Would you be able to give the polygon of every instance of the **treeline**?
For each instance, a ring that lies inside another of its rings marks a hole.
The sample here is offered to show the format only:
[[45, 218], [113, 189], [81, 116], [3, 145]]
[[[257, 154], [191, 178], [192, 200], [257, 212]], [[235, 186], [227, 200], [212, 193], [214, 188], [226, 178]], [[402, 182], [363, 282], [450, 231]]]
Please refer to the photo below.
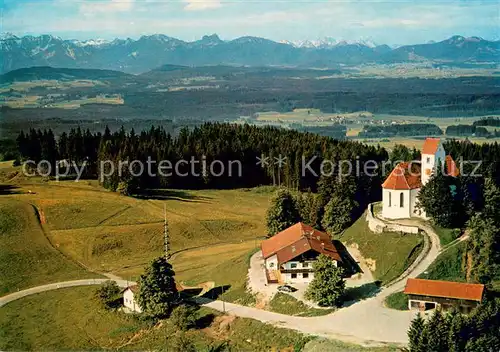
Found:
[[[61, 159], [79, 164], [87, 162], [86, 176], [95, 178], [105, 175], [101, 179], [103, 186], [112, 190], [124, 187], [131, 193], [150, 188], [164, 187], [189, 189], [251, 187], [259, 185], [282, 185], [290, 188], [317, 191], [321, 163], [326, 160], [335, 165], [341, 160], [350, 161], [354, 165], [358, 162], [362, 165], [365, 160], [372, 160], [379, 164], [389, 157], [385, 149], [348, 141], [340, 141], [314, 134], [276, 128], [209, 123], [190, 129], [184, 128], [174, 137], [159, 126], [137, 133], [133, 130], [126, 132], [123, 128], [113, 133], [107, 128], [103, 134], [73, 129], [68, 133], [63, 133], [56, 143], [52, 131], [33, 130], [20, 134], [17, 140], [22, 158], [37, 161], [47, 160], [51, 163]], [[356, 179], [368, 189], [364, 193], [367, 199], [378, 199], [382, 177], [367, 178], [361, 175]], [[172, 165], [172, 170], [181, 160], [188, 161], [189, 165], [183, 163], [170, 175], [165, 176], [160, 172], [158, 162], [167, 159]], [[106, 166], [138, 160], [132, 168], [124, 168], [120, 174], [100, 167], [104, 162]], [[153, 161], [150, 172], [146, 170], [139, 175], [134, 168], [148, 163], [148, 157]], [[226, 170], [219, 176], [213, 175], [220, 172], [223, 165]], [[203, 162], [208, 172], [204, 173]], [[210, 170], [210, 165], [215, 165], [214, 170]], [[197, 162], [192, 166], [191, 159]], [[303, 168], [305, 162], [309, 168]]]
[[483, 118], [477, 121], [474, 121], [473, 124], [475, 126], [489, 126], [500, 127], [500, 118], [498, 117], [488, 116], [490, 117]]
[[5, 139], [6, 140], [0, 139], [0, 161], [4, 161], [13, 160], [17, 159], [19, 155], [17, 146], [15, 140]]
[[457, 352], [469, 352], [496, 351], [500, 350], [500, 299], [495, 299], [489, 301], [475, 309], [470, 315], [466, 316], [454, 311], [450, 313], [444, 314], [437, 309], [429, 319], [422, 318], [420, 314], [413, 320], [408, 333], [409, 340], [408, 349], [411, 352], [429, 351], [446, 352], [450, 351]]
[[446, 128], [446, 135], [453, 136], [467, 136], [486, 137], [491, 138], [496, 137], [500, 137], [500, 131], [496, 131], [490, 132], [485, 128], [475, 124], [471, 125], [459, 124], [461, 125], [451, 125]]
[[291, 127], [300, 131], [303, 131], [318, 134], [318, 135], [330, 137], [336, 139], [345, 139], [347, 131], [347, 126], [338, 124], [327, 126], [303, 126], [296, 124], [294, 124], [289, 127]]
[[379, 138], [401, 136], [439, 136], [443, 134], [442, 130], [436, 125], [432, 124], [395, 124], [393, 125], [381, 126], [373, 125], [365, 125], [362, 131], [359, 132], [359, 137], [368, 138]]
[[466, 161], [462, 165], [464, 173], [469, 174], [477, 167], [477, 169], [474, 174], [482, 176], [478, 178], [490, 178], [494, 179], [496, 184], [500, 186], [500, 146], [499, 142], [478, 144], [468, 141], [450, 140], [443, 143], [446, 153], [451, 155], [459, 167], [460, 160]]

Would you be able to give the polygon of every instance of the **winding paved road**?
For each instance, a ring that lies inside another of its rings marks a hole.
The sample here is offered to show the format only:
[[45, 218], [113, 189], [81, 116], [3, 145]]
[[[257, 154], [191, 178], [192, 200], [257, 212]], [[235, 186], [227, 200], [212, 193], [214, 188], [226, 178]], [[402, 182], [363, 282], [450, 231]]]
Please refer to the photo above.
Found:
[[[439, 238], [430, 226], [411, 220], [402, 220], [401, 223], [420, 227], [427, 234], [430, 245], [415, 262], [412, 266], [395, 281], [388, 286], [383, 288], [376, 296], [357, 302], [347, 307], [342, 308], [328, 315], [316, 317], [295, 317], [231, 303], [226, 303], [199, 298], [198, 303], [219, 311], [223, 311], [236, 316], [255, 319], [263, 322], [313, 335], [327, 337], [347, 342], [368, 346], [378, 346], [386, 344], [406, 345], [407, 341], [407, 330], [415, 313], [408, 311], [398, 311], [384, 307], [383, 302], [387, 296], [404, 288], [406, 278], [415, 277], [424, 272], [437, 257], [441, 250]], [[0, 297], [0, 307], [8, 303], [26, 296], [55, 289], [78, 286], [97, 285], [103, 283], [107, 279], [90, 279], [61, 282], [35, 287]], [[122, 288], [134, 283], [112, 277]]]

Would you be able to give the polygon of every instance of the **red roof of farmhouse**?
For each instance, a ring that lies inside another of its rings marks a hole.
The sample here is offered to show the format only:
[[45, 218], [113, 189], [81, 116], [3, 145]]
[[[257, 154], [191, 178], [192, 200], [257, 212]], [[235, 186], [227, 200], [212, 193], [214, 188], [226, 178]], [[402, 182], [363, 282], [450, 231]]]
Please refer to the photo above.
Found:
[[381, 186], [385, 189], [404, 190], [416, 189], [422, 187], [421, 178], [421, 168], [420, 163], [414, 162], [411, 163], [407, 162], [402, 162], [397, 165]]
[[436, 297], [459, 299], [477, 301], [481, 301], [483, 296], [484, 289], [484, 285], [480, 284], [461, 283], [457, 282], [443, 281], [435, 280], [417, 279], [410, 278], [407, 281], [404, 293], [418, 295]]
[[423, 146], [422, 153], [423, 154], [429, 154], [433, 155], [436, 153], [440, 143], [440, 139], [438, 138], [426, 138], [426, 139]]
[[310, 250], [324, 254], [337, 261], [342, 261], [340, 256], [329, 235], [315, 229], [308, 225], [300, 222], [278, 233], [272, 237], [262, 242], [261, 247], [264, 259], [276, 254], [280, 265]]

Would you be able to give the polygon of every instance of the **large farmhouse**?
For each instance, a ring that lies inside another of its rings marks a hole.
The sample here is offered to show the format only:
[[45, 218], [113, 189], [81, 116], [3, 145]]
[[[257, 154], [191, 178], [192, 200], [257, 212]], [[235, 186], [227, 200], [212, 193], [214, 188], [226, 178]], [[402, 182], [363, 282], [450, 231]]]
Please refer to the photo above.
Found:
[[274, 236], [262, 242], [261, 246], [263, 258], [264, 258], [266, 275], [268, 283], [306, 283], [311, 281], [314, 276], [313, 263], [320, 254], [328, 255], [337, 265], [342, 262], [341, 258], [331, 239], [328, 235], [300, 222], [280, 232]]
[[433, 280], [417, 279], [410, 278], [407, 281], [404, 292], [408, 297], [408, 305], [409, 309], [417, 309], [421, 311], [438, 308], [445, 310], [456, 308], [463, 313], [468, 313], [475, 307], [480, 304], [483, 299], [484, 291], [484, 285], [480, 284], [475, 284], [454, 282]]
[[425, 213], [416, 206], [421, 187], [426, 184], [434, 173], [439, 171], [437, 169], [439, 165], [446, 165], [446, 172], [451, 176], [458, 176], [459, 172], [457, 167], [450, 155], [446, 155], [444, 148], [440, 139], [436, 138], [426, 138], [421, 155], [421, 161], [403, 162], [398, 164], [384, 182], [382, 186], [383, 190], [383, 200], [382, 217], [392, 219], [408, 218], [416, 216], [426, 218]]

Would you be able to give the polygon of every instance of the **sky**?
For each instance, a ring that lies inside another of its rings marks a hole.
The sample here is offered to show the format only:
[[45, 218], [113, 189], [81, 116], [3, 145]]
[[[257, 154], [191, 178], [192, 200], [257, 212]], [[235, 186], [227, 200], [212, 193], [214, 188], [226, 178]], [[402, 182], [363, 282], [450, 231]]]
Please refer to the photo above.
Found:
[[396, 0], [390, 1], [368, 0], [339, 0], [335, 1], [323, 0], [156, 0], [0, 0], [1, 18], [0, 32], [8, 32], [18, 35], [52, 34], [66, 39], [115, 38], [137, 38], [141, 36], [159, 33], [189, 41], [200, 39], [203, 35], [216, 33], [223, 39], [227, 40], [247, 35], [263, 37], [274, 40], [314, 40], [328, 37], [347, 40], [369, 39], [379, 44], [409, 44], [443, 40], [453, 35], [476, 36], [491, 40], [500, 40], [500, 1], [448, 0], [435, 1], [423, 0]]

